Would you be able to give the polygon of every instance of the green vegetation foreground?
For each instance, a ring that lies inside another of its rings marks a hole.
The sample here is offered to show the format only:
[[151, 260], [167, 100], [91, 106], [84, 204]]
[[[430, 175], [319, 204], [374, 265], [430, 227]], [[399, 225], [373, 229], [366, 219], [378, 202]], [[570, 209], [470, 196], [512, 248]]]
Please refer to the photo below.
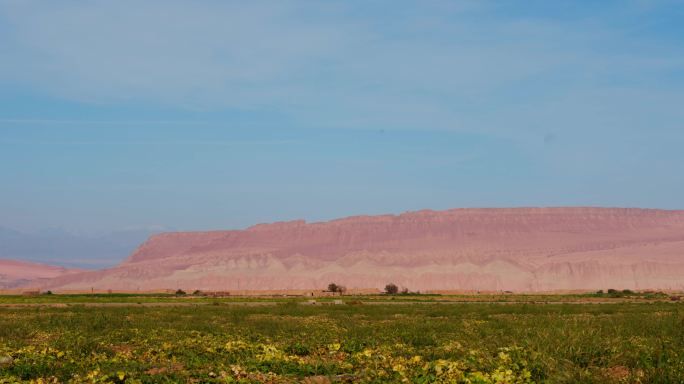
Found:
[[211, 382], [318, 383], [341, 382], [376, 383], [396, 382], [441, 383], [613, 382], [684, 383], [684, 304], [660, 303], [583, 304], [534, 304], [371, 305], [304, 306], [293, 302], [267, 307], [239, 307], [219, 304], [187, 307], [114, 307], [88, 308], [76, 305], [65, 308], [0, 308], [0, 383], [23, 382]]

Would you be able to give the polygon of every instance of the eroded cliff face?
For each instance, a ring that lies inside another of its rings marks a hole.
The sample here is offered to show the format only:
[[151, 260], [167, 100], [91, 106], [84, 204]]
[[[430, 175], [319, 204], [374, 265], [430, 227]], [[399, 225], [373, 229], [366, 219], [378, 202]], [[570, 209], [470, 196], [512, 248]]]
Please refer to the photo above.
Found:
[[415, 290], [499, 290], [532, 291], [621, 288], [640, 289], [684, 289], [684, 211], [602, 208], [518, 208], [514, 209], [457, 209], [445, 211], [419, 211], [399, 215], [361, 216], [310, 224], [298, 221], [256, 225], [245, 230], [187, 233], [169, 233], [153, 236], [120, 265], [110, 269], [57, 278], [50, 282], [50, 287], [66, 289], [151, 289], [174, 288], [214, 290], [319, 289], [333, 281], [351, 288], [383, 287], [388, 281]]

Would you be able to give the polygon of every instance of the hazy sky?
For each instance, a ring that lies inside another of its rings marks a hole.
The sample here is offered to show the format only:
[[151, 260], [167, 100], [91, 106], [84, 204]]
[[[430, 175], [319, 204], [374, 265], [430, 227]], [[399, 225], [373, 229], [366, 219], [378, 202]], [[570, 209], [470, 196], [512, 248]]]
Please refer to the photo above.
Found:
[[142, 229], [172, 228], [186, 230], [239, 228], [261, 222], [302, 218], [312, 221], [357, 214], [395, 213], [426, 208], [583, 205], [684, 208], [684, 2], [680, 1], [279, 1], [46, 1], [0, 0], [0, 226], [25, 231], [54, 228], [86, 233]]

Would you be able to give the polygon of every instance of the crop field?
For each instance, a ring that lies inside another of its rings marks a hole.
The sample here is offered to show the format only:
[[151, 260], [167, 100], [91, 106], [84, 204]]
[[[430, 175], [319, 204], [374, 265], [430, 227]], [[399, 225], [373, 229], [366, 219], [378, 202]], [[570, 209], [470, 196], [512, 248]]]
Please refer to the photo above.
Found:
[[[467, 302], [548, 303], [600, 303], [669, 301], [670, 295], [660, 292], [638, 293], [630, 291], [619, 291], [609, 290], [608, 292], [567, 294], [554, 294], [542, 293], [536, 294], [500, 293], [462, 294], [399, 294], [395, 295], [375, 294], [315, 297], [314, 299], [325, 302], [343, 298], [347, 301], [363, 301], [368, 303], [393, 301], [406, 302]], [[18, 295], [0, 294], [0, 306], [16, 305], [61, 304], [71, 304], [126, 303], [133, 304], [156, 303], [184, 303], [207, 304], [244, 302], [248, 303], [257, 302], [286, 302], [306, 300], [299, 293], [295, 297], [284, 294], [277, 295], [245, 296], [229, 296], [214, 297], [201, 293], [196, 295], [191, 294], [153, 293], [144, 294], [136, 293], [94, 294], [62, 294]]]
[[[116, 302], [130, 305], [86, 307], [88, 300], [57, 296], [35, 298], [32, 302], [63, 305], [0, 306], [0, 383], [28, 382], [39, 383], [163, 383], [175, 382], [216, 383], [639, 383], [684, 383], [684, 305], [678, 302], [644, 300], [640, 302], [576, 303], [572, 296], [569, 303], [534, 303], [512, 301], [484, 303], [438, 302], [438, 297], [430, 297], [417, 304], [415, 298], [398, 299], [391, 303], [346, 299], [343, 305], [308, 305], [302, 300], [271, 301], [266, 305], [240, 305], [260, 301], [203, 299], [193, 302], [189, 297], [176, 301], [185, 305], [147, 306], [142, 304], [156, 302], [150, 297], [90, 298], [97, 303]], [[31, 304], [33, 298], [0, 298], [2, 304]], [[158, 302], [173, 303], [173, 297], [163, 297]]]

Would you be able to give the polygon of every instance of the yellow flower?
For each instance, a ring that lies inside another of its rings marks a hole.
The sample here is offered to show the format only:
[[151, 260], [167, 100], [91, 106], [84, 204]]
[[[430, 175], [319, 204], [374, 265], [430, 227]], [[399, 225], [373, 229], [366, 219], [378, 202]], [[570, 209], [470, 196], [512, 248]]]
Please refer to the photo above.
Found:
[[501, 362], [505, 363], [509, 363], [512, 362], [511, 356], [504, 352], [500, 352], [498, 355], [499, 358]]

